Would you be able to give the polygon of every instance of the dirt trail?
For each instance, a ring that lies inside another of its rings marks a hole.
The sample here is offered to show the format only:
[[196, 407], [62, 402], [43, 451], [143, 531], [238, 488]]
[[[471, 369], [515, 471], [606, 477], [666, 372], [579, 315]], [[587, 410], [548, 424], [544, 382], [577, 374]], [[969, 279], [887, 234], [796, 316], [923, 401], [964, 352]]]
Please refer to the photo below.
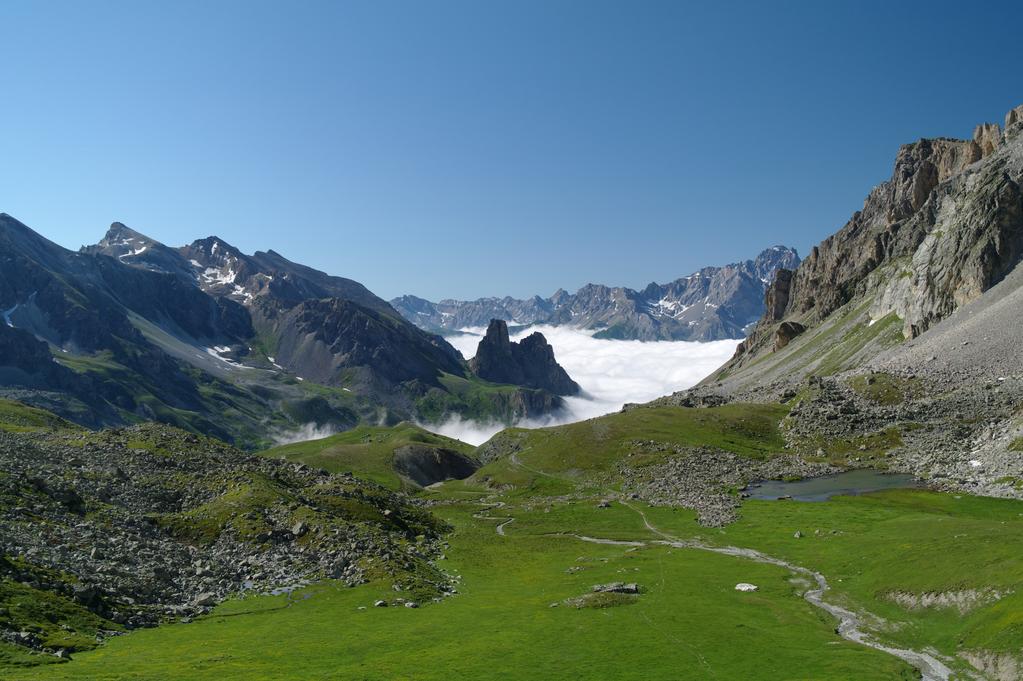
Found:
[[512, 453], [509, 458], [512, 464], [532, 473], [553, 479], [559, 480], [558, 476], [553, 475], [523, 463], [518, 459], [518, 454], [528, 451], [532, 447], [528, 447], [520, 451]]
[[490, 503], [483, 503], [485, 510], [472, 516], [474, 518], [485, 520], [497, 520], [502, 521], [496, 526], [495, 530], [498, 535], [506, 536], [504, 528], [516, 519], [510, 516], [498, 516], [484, 515], [489, 509], [496, 508], [500, 508], [506, 505], [504, 502], [492, 502]]

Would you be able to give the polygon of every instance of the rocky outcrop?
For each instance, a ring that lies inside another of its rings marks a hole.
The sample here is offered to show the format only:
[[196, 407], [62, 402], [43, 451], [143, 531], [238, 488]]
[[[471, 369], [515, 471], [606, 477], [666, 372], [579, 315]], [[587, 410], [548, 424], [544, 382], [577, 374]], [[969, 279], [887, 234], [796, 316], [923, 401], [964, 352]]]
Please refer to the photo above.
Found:
[[624, 463], [618, 465], [618, 472], [623, 481], [623, 491], [634, 495], [653, 505], [681, 506], [697, 510], [700, 525], [715, 527], [726, 525], [736, 520], [742, 497], [729, 491], [743, 488], [751, 482], [758, 480], [822, 475], [835, 470], [825, 463], [810, 463], [800, 458], [781, 456], [758, 461], [729, 452], [703, 447], [687, 447], [676, 444], [656, 442], [651, 439], [623, 443], [632, 456], [643, 455], [662, 463], [632, 467]]
[[1006, 138], [1015, 135], [1023, 124], [1023, 105], [1020, 105], [1009, 111], [1005, 117], [1005, 131], [1004, 131]]
[[765, 296], [765, 311], [764, 316], [765, 320], [777, 321], [782, 319], [787, 308], [793, 275], [793, 271], [788, 269], [778, 269], [774, 279], [767, 289]]
[[548, 324], [572, 326], [594, 330], [596, 338], [653, 340], [689, 340], [704, 341], [742, 337], [763, 311], [764, 290], [780, 268], [794, 269], [800, 262], [795, 250], [782, 246], [775, 246], [763, 251], [754, 259], [721, 267], [709, 267], [666, 284], [651, 283], [641, 290], [588, 283], [573, 294], [560, 290], [547, 299], [536, 296], [526, 300], [487, 298], [470, 301], [445, 300], [435, 303], [413, 296], [398, 297], [390, 302], [402, 315], [423, 329], [445, 331], [484, 326], [494, 317], [516, 325]]
[[541, 333], [534, 333], [517, 343], [510, 342], [507, 324], [504, 320], [492, 319], [486, 334], [479, 344], [476, 355], [470, 362], [470, 369], [481, 378], [498, 383], [505, 383], [546, 390], [556, 395], [574, 395], [580, 392], [579, 387], [556, 361], [552, 347]]
[[[158, 424], [97, 433], [75, 430], [26, 434], [0, 433], [0, 579], [19, 588], [1, 593], [0, 641], [67, 654], [95, 645], [97, 638], [119, 629], [144, 627], [205, 613], [220, 601], [237, 594], [296, 588], [315, 579], [331, 578], [353, 586], [368, 579], [363, 568], [372, 561], [375, 579], [384, 577], [398, 583], [443, 590], [447, 579], [428, 562], [439, 554], [442, 524], [407, 498], [346, 474], [334, 474], [277, 459], [249, 456], [219, 442]], [[50, 604], [44, 612], [10, 605], [20, 597]]]
[[774, 350], [778, 351], [788, 345], [790, 341], [805, 332], [806, 328], [797, 322], [787, 321], [781, 323], [777, 328], [775, 332], [775, 337]]
[[979, 146], [982, 157], [988, 157], [1000, 145], [1002, 136], [1001, 129], [999, 125], [995, 123], [983, 123], [976, 127], [973, 134], [973, 141]]
[[423, 487], [447, 480], [456, 479], [464, 479], [472, 475], [479, 467], [478, 462], [454, 450], [443, 447], [433, 447], [425, 445], [410, 444], [395, 449], [393, 456], [393, 467], [402, 476]]
[[903, 321], [905, 337], [915, 337], [999, 282], [1023, 259], [1023, 137], [1009, 132], [1023, 126], [1023, 106], [1008, 114], [1005, 135], [996, 124], [978, 125], [971, 140], [925, 139], [900, 147], [891, 178], [874, 189], [844, 227], [814, 248], [792, 275], [780, 270], [767, 293], [765, 314], [742, 348], [736, 361], [743, 362], [743, 355], [779, 349], [776, 325], [786, 320], [812, 329], [841, 307], [855, 300], [871, 301], [870, 319], [877, 320], [894, 313]]
[[1023, 677], [1023, 654], [1012, 652], [981, 650], [962, 650], [958, 652], [959, 656], [966, 660], [986, 677], [995, 681], [1017, 681]]

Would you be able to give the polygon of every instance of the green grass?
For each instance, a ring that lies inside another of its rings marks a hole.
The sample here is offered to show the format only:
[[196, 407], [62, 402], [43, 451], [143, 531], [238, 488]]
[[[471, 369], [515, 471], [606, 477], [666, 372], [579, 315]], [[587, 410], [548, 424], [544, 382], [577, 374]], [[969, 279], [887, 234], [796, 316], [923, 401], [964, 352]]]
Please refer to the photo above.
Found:
[[519, 412], [519, 396], [523, 393], [542, 393], [542, 391], [510, 385], [491, 383], [471, 374], [461, 376], [445, 373], [438, 378], [442, 389], [433, 389], [416, 401], [415, 410], [417, 417], [426, 422], [439, 422], [454, 412], [465, 418], [483, 421], [497, 420], [510, 423]]
[[[656, 463], [674, 454], [673, 446], [704, 446], [723, 450], [758, 459], [767, 458], [783, 451], [784, 443], [778, 425], [788, 412], [786, 405], [734, 403], [718, 407], [693, 409], [677, 407], [640, 408], [568, 425], [519, 432], [523, 435], [513, 462], [512, 456], [504, 456], [481, 468], [468, 482], [493, 486], [510, 485], [530, 490], [533, 494], [558, 494], [570, 491], [578, 485], [586, 487], [605, 481], [617, 464], [625, 462], [633, 467]], [[650, 451], [650, 443], [667, 445], [662, 451]]]
[[[597, 545], [577, 540], [573, 534], [620, 540], [656, 540], [636, 510], [642, 511], [655, 526], [676, 536], [717, 544], [747, 546], [824, 573], [832, 586], [829, 599], [885, 618], [873, 634], [889, 643], [950, 653], [961, 650], [1018, 651], [1023, 631], [1023, 504], [1013, 501], [905, 490], [814, 503], [753, 501], [744, 504], [741, 521], [720, 530], [698, 526], [691, 511], [619, 504], [596, 510], [593, 497], [575, 500], [503, 497], [510, 505], [489, 510], [494, 519], [474, 518], [481, 506], [452, 500], [433, 510], [454, 526], [443, 568], [462, 577], [458, 595], [417, 609], [371, 607], [377, 597], [392, 601], [397, 595], [385, 581], [350, 589], [326, 581], [298, 593], [297, 598], [255, 597], [227, 602], [207, 617], [188, 625], [171, 625], [112, 639], [99, 649], [77, 655], [71, 664], [20, 671], [10, 679], [197, 679], [509, 679], [546, 678], [601, 679], [913, 679], [914, 671], [893, 657], [845, 641], [836, 635], [832, 619], [800, 598], [801, 584], [784, 568], [691, 549]], [[892, 591], [919, 593], [991, 587], [1014, 593], [962, 616], [957, 610], [907, 610], [885, 597]], [[590, 593], [593, 585], [613, 581], [638, 582], [642, 593], [627, 600], [602, 598], [575, 608], [573, 600]], [[756, 583], [761, 589], [749, 595], [734, 591], [736, 582]], [[503, 538], [493, 532], [499, 518], [514, 517]], [[460, 496], [457, 484], [434, 493], [438, 500]]]
[[[483, 680], [544, 678], [677, 680], [682, 679], [911, 679], [913, 671], [892, 657], [843, 641], [833, 632], [833, 624], [799, 597], [785, 570], [736, 558], [660, 546], [640, 549], [589, 544], [568, 537], [546, 535], [543, 512], [527, 512], [506, 539], [495, 535], [492, 522], [472, 518], [475, 507], [456, 506], [439, 509], [456, 527], [446, 565], [463, 577], [459, 595], [418, 609], [372, 607], [373, 599], [395, 597], [386, 584], [376, 583], [348, 590], [326, 582], [301, 591], [295, 599], [264, 597], [229, 602], [198, 622], [136, 632], [110, 641], [97, 651], [77, 655], [73, 663], [32, 670], [18, 679], [188, 680], [279, 679], [441, 680], [468, 678]], [[584, 608], [551, 605], [590, 591], [593, 584], [624, 579], [640, 582], [644, 592], [628, 607]], [[600, 520], [618, 526], [619, 533], [648, 537], [634, 513], [613, 509]], [[754, 581], [762, 589], [753, 595], [734, 591], [738, 581]]]
[[[900, 624], [885, 631], [886, 639], [919, 648], [933, 646], [949, 654], [960, 648], [1018, 652], [1023, 642], [1023, 553], [1023, 502], [912, 490], [902, 490], [856, 497], [839, 497], [828, 503], [754, 502], [744, 506], [742, 521], [723, 530], [720, 540], [752, 546], [826, 573], [835, 591], [852, 603]], [[920, 593], [991, 588], [1015, 591], [1004, 599], [963, 616], [955, 609], [906, 610], [884, 597], [893, 590]], [[803, 539], [793, 539], [795, 530], [803, 531]]]
[[434, 448], [446, 448], [471, 457], [475, 448], [460, 441], [432, 433], [410, 423], [404, 422], [392, 427], [361, 426], [326, 438], [280, 446], [261, 453], [268, 457], [281, 457], [333, 472], [349, 472], [359, 477], [371, 480], [392, 489], [406, 489], [411, 485], [397, 473], [392, 465], [395, 449], [408, 445], [416, 445]]
[[[97, 646], [97, 635], [102, 631], [119, 631], [122, 627], [96, 615], [80, 605], [40, 586], [40, 584], [61, 579], [68, 581], [68, 575], [58, 575], [52, 571], [29, 565], [24, 559], [0, 557], [0, 629], [18, 632], [28, 632], [43, 646], [54, 650], [64, 649], [70, 652], [87, 650]], [[19, 646], [0, 644], [0, 669], [52, 662], [56, 658], [31, 652]]]
[[[22, 669], [0, 678], [104, 680], [295, 679], [579, 679], [914, 679], [916, 672], [896, 658], [838, 637], [833, 619], [800, 597], [806, 585], [784, 568], [736, 557], [651, 543], [642, 546], [602, 545], [581, 541], [576, 535], [623, 541], [655, 541], [662, 538], [646, 527], [640, 512], [658, 528], [680, 538], [752, 548], [824, 574], [832, 587], [828, 599], [884, 619], [867, 618], [874, 637], [893, 645], [953, 654], [962, 650], [1019, 652], [1023, 637], [1023, 502], [902, 489], [817, 503], [746, 501], [738, 522], [724, 528], [701, 528], [690, 510], [616, 502], [604, 510], [595, 506], [614, 489], [618, 463], [634, 467], [659, 462], [679, 446], [708, 446], [755, 458], [778, 455], [784, 444], [778, 427], [789, 409], [781, 404], [733, 404], [709, 409], [659, 408], [633, 410], [567, 426], [504, 433], [505, 451], [471, 478], [424, 491], [438, 520], [453, 526], [441, 568], [460, 577], [459, 595], [415, 609], [371, 607], [374, 600], [402, 597], [383, 579], [350, 589], [325, 580], [291, 598], [262, 596], [229, 601], [196, 622], [134, 632], [77, 655], [71, 664]], [[225, 492], [193, 517], [178, 519], [172, 530], [199, 542], [212, 540], [214, 528], [243, 519], [263, 505], [271, 481], [222, 481]], [[366, 428], [340, 435], [331, 467], [360, 465], [385, 475], [388, 448], [396, 442], [433, 442], [434, 436], [407, 425], [389, 429]], [[920, 594], [993, 588], [1008, 595], [966, 613], [942, 608], [907, 609], [890, 599], [893, 592]], [[309, 490], [310, 507], [336, 505], [350, 521], [385, 522], [376, 503], [357, 510], [341, 489]], [[842, 442], [842, 455], [880, 452], [897, 444], [901, 430], [892, 427], [860, 441]], [[592, 585], [614, 581], [638, 582], [639, 596], [592, 595]], [[320, 442], [293, 446], [288, 452], [295, 461], [329, 455]], [[313, 526], [326, 523], [295, 499], [295, 517]], [[738, 581], [758, 584], [756, 593], [735, 592]], [[426, 523], [431, 516], [423, 512], [402, 522]], [[411, 537], [427, 526], [395, 527]], [[499, 537], [493, 529], [509, 517], [514, 519]], [[485, 510], [479, 502], [498, 500], [506, 505]]]
[[1023, 437], [1017, 437], [1012, 441], [1008, 447], [1009, 451], [1023, 452]]
[[906, 378], [883, 373], [873, 373], [865, 376], [855, 376], [849, 382], [850, 387], [860, 395], [878, 404], [889, 406], [898, 405], [921, 395], [923, 391], [919, 378]]
[[4, 399], [0, 399], [0, 430], [11, 432], [30, 432], [60, 430], [80, 430], [80, 427], [45, 410], [32, 407], [16, 401]]

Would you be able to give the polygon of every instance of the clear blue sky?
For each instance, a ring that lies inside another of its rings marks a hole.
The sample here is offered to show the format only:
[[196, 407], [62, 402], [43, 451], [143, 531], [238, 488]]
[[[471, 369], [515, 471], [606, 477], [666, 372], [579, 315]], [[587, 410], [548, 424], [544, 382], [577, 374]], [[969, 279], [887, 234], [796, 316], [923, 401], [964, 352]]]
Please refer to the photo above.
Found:
[[701, 266], [743, 259], [778, 241], [805, 250], [841, 226], [872, 186], [887, 177], [898, 145], [923, 136], [968, 136], [978, 121], [1001, 121], [1006, 109], [1023, 102], [1020, 38], [1023, 3], [857, 2], [726, 3], [557, 1], [373, 2], [4, 2], [0, 6], [0, 208], [68, 248], [95, 242], [115, 219], [174, 246], [215, 233], [246, 251], [272, 248], [295, 260], [359, 280], [384, 297], [411, 292], [427, 297], [543, 294], [592, 282], [637, 286], [675, 278]]

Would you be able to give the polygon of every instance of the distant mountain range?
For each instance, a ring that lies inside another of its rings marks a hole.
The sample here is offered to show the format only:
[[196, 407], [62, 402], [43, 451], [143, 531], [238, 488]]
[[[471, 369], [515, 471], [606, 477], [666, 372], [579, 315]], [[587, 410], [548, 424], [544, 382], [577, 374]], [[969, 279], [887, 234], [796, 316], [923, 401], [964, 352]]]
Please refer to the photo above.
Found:
[[178, 248], [169, 247], [116, 222], [98, 244], [73, 252], [56, 245], [5, 213], [0, 216], [0, 394], [40, 406], [90, 427], [156, 420], [252, 447], [271, 443], [274, 433], [311, 424], [341, 429], [360, 423], [392, 423], [411, 418], [434, 420], [450, 415], [503, 420], [550, 413], [563, 405], [560, 396], [538, 387], [497, 385], [476, 376], [455, 348], [440, 337], [416, 327], [358, 282], [330, 275], [290, 261], [272, 250], [247, 255], [215, 236]]
[[561, 289], [548, 298], [534, 297], [524, 300], [510, 298], [482, 298], [471, 301], [445, 300], [435, 303], [410, 295], [392, 299], [391, 306], [422, 329], [442, 333], [470, 327], [486, 327], [491, 319], [501, 319], [518, 326], [538, 324], [568, 325], [596, 331], [595, 337], [613, 339], [712, 341], [744, 337], [763, 313], [765, 291], [778, 269], [795, 269], [801, 261], [794, 248], [775, 246], [763, 251], [753, 259], [720, 267], [708, 267], [666, 284], [651, 283], [640, 291], [622, 287], [588, 284], [572, 295]]

